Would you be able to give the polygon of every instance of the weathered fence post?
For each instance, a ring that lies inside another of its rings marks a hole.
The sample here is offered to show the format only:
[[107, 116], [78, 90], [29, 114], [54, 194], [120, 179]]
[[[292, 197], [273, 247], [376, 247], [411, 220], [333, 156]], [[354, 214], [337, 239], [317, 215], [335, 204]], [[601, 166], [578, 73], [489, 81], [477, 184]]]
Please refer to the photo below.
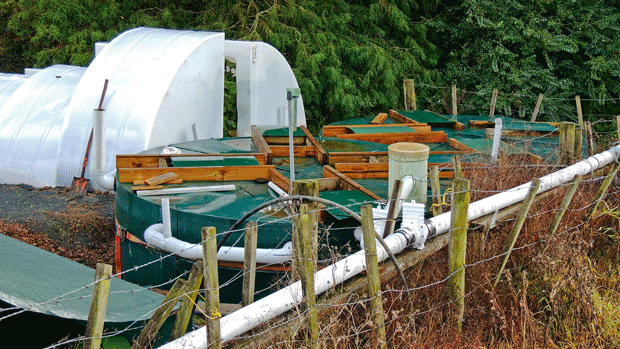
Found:
[[371, 309], [371, 315], [373, 326], [373, 347], [378, 348], [386, 348], [387, 346], [384, 321], [378, 264], [378, 260], [372, 207], [369, 203], [361, 207], [362, 224], [364, 244], [366, 260], [366, 267], [368, 279], [368, 287]]
[[[318, 224], [318, 215], [316, 203], [300, 204], [298, 215], [294, 217], [293, 222], [294, 226], [293, 231], [294, 255], [297, 260], [296, 266], [298, 275], [302, 285], [303, 294], [306, 299], [306, 304], [308, 315], [308, 322], [306, 340], [308, 347], [313, 348], [318, 348], [319, 329], [318, 326], [318, 310], [316, 307], [316, 299], [314, 283], [314, 275], [316, 271], [317, 252]], [[293, 184], [293, 190], [296, 195], [303, 195], [318, 196], [318, 181], [304, 180], [302, 181], [295, 181]]]
[[[592, 125], [591, 121], [587, 121], [585, 124], [586, 139], [587, 145], [587, 150], [588, 156], [590, 156], [594, 155], [595, 151], [594, 138]], [[576, 137], [577, 139], [577, 134]]]
[[492, 93], [492, 97], [490, 109], [489, 117], [494, 117], [496, 104], [498, 93], [498, 89], [494, 88]]
[[521, 209], [514, 225], [510, 233], [508, 241], [507, 252], [504, 258], [495, 281], [493, 287], [496, 287], [499, 281], [519, 235], [525, 221], [528, 213], [534, 201], [535, 197], [540, 185], [540, 179], [535, 178], [531, 181], [531, 185], [525, 198], [523, 201]]
[[537, 102], [535, 107], [530, 121], [533, 122], [535, 122], [544, 96], [543, 94], [539, 94]]
[[410, 110], [417, 110], [416, 100], [415, 87], [415, 83], [413, 79], [404, 79], [403, 82], [404, 88], [404, 92], [405, 110], [409, 111]]
[[454, 116], [458, 115], [457, 108], [457, 92], [456, 85], [452, 85], [451, 87], [452, 93], [452, 115]]
[[561, 164], [568, 165], [572, 164], [573, 160], [575, 157], [574, 153], [575, 151], [575, 124], [570, 122], [562, 122], [560, 125], [559, 143], [560, 141], [559, 150], [559, 163]]
[[550, 236], [554, 235], [575, 193], [577, 188], [580, 183], [582, 179], [582, 175], [577, 175], [575, 178], [573, 183], [566, 193], [551, 223], [548, 233]]
[[243, 278], [242, 301], [242, 305], [246, 306], [254, 302], [254, 298], [256, 271], [256, 255], [257, 243], [258, 227], [256, 222], [251, 221], [247, 223], [245, 229], [244, 252], [244, 269]]
[[595, 214], [597, 209], [599, 205], [606, 193], [613, 179], [615, 178], [619, 168], [620, 168], [620, 163], [616, 163], [611, 166], [610, 172], [603, 182], [601, 186], [598, 190], [596, 194], [594, 199], [593, 204], [589, 210], [587, 216], [591, 220]]
[[438, 167], [439, 166], [435, 165], [430, 167], [430, 177], [432, 197], [433, 201], [432, 208], [433, 217], [443, 213], [442, 201]]
[[456, 155], [452, 157], [452, 161], [454, 172], [454, 178], [464, 178], [464, 174], [462, 168], [460, 157], [461, 156]]
[[384, 230], [382, 233], [382, 237], [386, 237], [394, 231], [395, 223], [397, 217], [399, 212], [398, 208], [401, 206], [400, 198], [402, 191], [402, 181], [398, 179], [395, 179], [391, 198], [390, 197], [389, 207], [386, 219]]
[[208, 347], [220, 349], [221, 345], [220, 320], [221, 315], [219, 311], [220, 307], [217, 253], [216, 227], [202, 227], [202, 238], [204, 273], [205, 297], [206, 326], [206, 332]]
[[195, 304], [203, 278], [203, 261], [196, 261], [193, 265], [188, 278], [185, 289], [184, 289], [182, 294], [181, 305], [177, 313], [175, 323], [170, 337], [170, 341], [174, 340], [183, 336], [186, 332]]
[[582, 112], [582, 108], [581, 104], [580, 95], [576, 95], [575, 98], [576, 107], [578, 116], [578, 123], [579, 127], [583, 128], [584, 124], [583, 116]]
[[455, 177], [452, 188], [451, 229], [451, 233], [448, 250], [448, 272], [450, 276], [448, 283], [449, 292], [452, 298], [454, 299], [458, 309], [458, 316], [457, 321], [460, 332], [464, 318], [465, 273], [464, 269], [466, 253], [468, 218], [468, 208], [470, 201], [470, 181], [460, 177]]
[[85, 334], [86, 340], [84, 344], [84, 348], [93, 349], [98, 349], [100, 346], [103, 333], [107, 303], [111, 281], [110, 278], [112, 274], [112, 266], [107, 264], [97, 263], [95, 277], [96, 282], [94, 286], [87, 323]]
[[138, 349], [150, 347], [150, 344], [156, 336], [161, 327], [169, 316], [179, 299], [185, 291], [186, 283], [184, 279], [178, 279], [168, 292], [161, 304], [156, 310], [153, 315], [131, 347], [133, 349]]
[[617, 138], [620, 142], [620, 115], [617, 115], [616, 118], [617, 134]]

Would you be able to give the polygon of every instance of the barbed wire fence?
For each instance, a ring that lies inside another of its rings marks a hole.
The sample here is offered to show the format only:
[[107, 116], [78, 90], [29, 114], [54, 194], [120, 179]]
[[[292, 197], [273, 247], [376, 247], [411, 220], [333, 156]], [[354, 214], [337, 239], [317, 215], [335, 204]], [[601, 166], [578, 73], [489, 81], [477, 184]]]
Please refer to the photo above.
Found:
[[[386, 320], [382, 327], [390, 329], [389, 346], [406, 346], [412, 340], [418, 340], [428, 334], [434, 316], [455, 316], [455, 304], [463, 299], [466, 303], [475, 297], [493, 301], [494, 305], [486, 309], [486, 314], [499, 314], [498, 306], [497, 289], [491, 285], [500, 275], [498, 262], [512, 251], [512, 264], [501, 273], [505, 276], [499, 287], [514, 290], [513, 280], [541, 259], [550, 258], [549, 253], [558, 247], [551, 244], [564, 239], [579, 239], [581, 235], [593, 236], [588, 230], [600, 229], [618, 222], [620, 184], [613, 180], [610, 189], [599, 198], [594, 194], [607, 177], [616, 175], [615, 171], [606, 170], [591, 174], [580, 183], [580, 190], [568, 209], [570, 213], [563, 220], [559, 230], [553, 234], [546, 234], [545, 228], [560, 209], [558, 199], [573, 183], [566, 183], [552, 190], [550, 195], [539, 199], [526, 217], [527, 227], [512, 250], [504, 248], [507, 231], [517, 218], [514, 214], [495, 222], [471, 223], [467, 226], [468, 235], [467, 262], [458, 270], [448, 273], [446, 248], [438, 248], [436, 252], [417, 263], [407, 266], [407, 285], [400, 285], [397, 278], [385, 280], [378, 295], [369, 296], [366, 291], [348, 292], [342, 285], [327, 293], [332, 296], [341, 294], [342, 302], [332, 303], [327, 296], [316, 303], [320, 315], [319, 336], [322, 347], [362, 347], [368, 345], [379, 329], [370, 319], [368, 312], [370, 300], [382, 298]], [[508, 190], [533, 178], [545, 175], [565, 166], [556, 164], [541, 164], [511, 163], [487, 164], [478, 168], [464, 169], [465, 177], [472, 181], [470, 192], [473, 201]], [[259, 347], [290, 348], [304, 347], [310, 345], [303, 334], [310, 309], [299, 305], [295, 310], [228, 340], [232, 343], [254, 342]], [[84, 289], [91, 289], [99, 280], [80, 288], [25, 308], [13, 307], [0, 310], [0, 322], [49, 303], [62, 303], [92, 296], [75, 297], [74, 294]], [[446, 283], [461, 271], [466, 272], [466, 293], [456, 298], [448, 296]], [[156, 312], [155, 308], [124, 328], [105, 333], [102, 337], [112, 337], [143, 329], [147, 320]], [[596, 132], [594, 139], [613, 144], [617, 144], [617, 132], [608, 130], [616, 124], [616, 120], [599, 119], [593, 123], [607, 125], [606, 131]], [[161, 257], [111, 276], [116, 278], [177, 256], [160, 250]], [[188, 277], [189, 269], [166, 283], [121, 292], [144, 292], [168, 287], [180, 279]], [[48, 346], [53, 347], [76, 347], [88, 338], [80, 336]], [[323, 227], [323, 234], [350, 233], [356, 226]], [[331, 256], [316, 261], [319, 266], [329, 265], [346, 257], [333, 251]], [[257, 222], [259, 231], [279, 221], [289, 222], [290, 216]], [[557, 138], [549, 134], [534, 138], [538, 142], [557, 143]], [[245, 276], [241, 269], [237, 274], [218, 288], [222, 289]], [[286, 273], [273, 283], [284, 288], [290, 281], [290, 276]], [[516, 141], [511, 144], [527, 149], [534, 139]], [[185, 291], [168, 302], [177, 302], [188, 297], [189, 291]], [[590, 215], [589, 210], [602, 201], [604, 206]], [[209, 314], [198, 311], [196, 317], [209, 318]], [[442, 204], [448, 209], [452, 204], [448, 197]], [[454, 171], [450, 164], [438, 171]], [[612, 115], [590, 115], [587, 117], [612, 117]], [[451, 230], [442, 235], [445, 241], [451, 234]], [[233, 231], [243, 235], [244, 227]], [[426, 85], [429, 89], [449, 89]], [[207, 290], [202, 286], [198, 291], [201, 295]], [[262, 294], [265, 290], [255, 290], [254, 295]], [[353, 208], [362, 205], [357, 203], [347, 206]], [[472, 155], [462, 155], [465, 162]], [[374, 200], [361, 203], [375, 205]], [[322, 208], [328, 212], [337, 208]], [[242, 242], [238, 238], [232, 246]], [[477, 310], [466, 310], [468, 315]], [[539, 96], [521, 96], [535, 99]], [[438, 103], [427, 99], [426, 103]], [[331, 246], [320, 246], [327, 250]], [[219, 237], [226, 232], [218, 232]], [[430, 195], [427, 200], [433, 202]]]

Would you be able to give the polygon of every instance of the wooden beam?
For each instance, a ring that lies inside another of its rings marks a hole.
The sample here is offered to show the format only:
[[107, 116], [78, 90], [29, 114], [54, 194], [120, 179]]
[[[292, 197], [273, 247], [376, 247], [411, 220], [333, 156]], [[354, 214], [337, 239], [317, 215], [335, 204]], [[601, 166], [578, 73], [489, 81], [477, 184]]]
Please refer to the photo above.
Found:
[[270, 181], [277, 185], [279, 188], [290, 194], [290, 180], [280, 172], [274, 167], [269, 169], [268, 173], [266, 178]]
[[254, 180], [258, 178], [269, 178], [270, 169], [275, 169], [274, 165], [258, 165], [256, 166], [237, 166], [215, 167], [188, 167], [166, 168], [120, 168], [117, 172], [119, 183], [132, 183], [137, 180], [142, 180], [169, 172], [174, 172], [184, 181], [225, 181], [248, 180]]
[[430, 132], [432, 127], [425, 123], [420, 123], [418, 124], [381, 124], [359, 125], [343, 125], [323, 126], [322, 133], [323, 137], [337, 137], [342, 134], [355, 134], [351, 128], [364, 128], [376, 130], [377, 132], [381, 132], [381, 129], [390, 128], [402, 128], [403, 132], [407, 131], [407, 129], [412, 129], [418, 132]]
[[[503, 136], [514, 136], [512, 137], [530, 136], [556, 135], [560, 132], [553, 130], [555, 131], [550, 131], [528, 130], [516, 130], [502, 129], [501, 134]], [[495, 128], [485, 128], [485, 137], [493, 137], [495, 132]]]
[[[302, 158], [307, 157], [315, 157], [315, 148], [310, 146], [294, 146], [294, 156]], [[286, 157], [288, 160], [289, 154], [289, 146], [270, 146], [274, 157]]]
[[369, 123], [374, 124], [383, 124], [383, 122], [387, 119], [388, 115], [388, 113], [380, 113]]
[[[369, 178], [389, 178], [389, 165], [386, 163], [375, 164], [357, 163], [336, 163], [334, 166], [337, 171], [352, 179]], [[442, 171], [439, 172], [439, 179], [445, 179], [454, 178], [454, 174], [453, 170], [448, 163], [428, 163], [428, 167], [436, 166], [443, 167]], [[463, 163], [462, 166], [466, 170], [485, 166], [483, 163]]]
[[263, 137], [261, 130], [255, 125], [251, 125], [251, 137], [257, 148], [258, 148], [259, 152], [265, 154], [266, 158], [266, 164], [272, 164], [273, 154], [268, 144]]
[[[272, 145], [288, 145], [289, 143], [289, 137], [287, 136], [263, 136], [263, 137], [267, 143], [271, 146]], [[293, 139], [293, 144], [296, 145], [301, 145], [305, 144], [305, 137], [301, 136], [294, 136]]]
[[328, 154], [313, 136], [305, 126], [300, 126], [301, 130], [303, 131], [306, 136], [306, 138], [314, 149], [314, 155], [320, 165], [324, 165], [328, 163]]
[[441, 131], [432, 131], [430, 132], [415, 132], [393, 133], [356, 134], [346, 134], [338, 135], [338, 138], [354, 140], [366, 141], [384, 144], [391, 144], [401, 142], [432, 143], [447, 143], [449, 138], [445, 132]]
[[154, 167], [152, 168], [160, 167], [160, 159], [164, 158], [168, 164], [171, 164], [172, 159], [176, 158], [193, 157], [201, 158], [218, 157], [242, 157], [251, 156], [255, 157], [259, 164], [260, 165], [266, 165], [266, 155], [261, 153], [228, 153], [226, 154], [186, 154], [162, 155], [122, 154], [116, 156], [116, 168], [135, 168]]
[[394, 110], [392, 110], [390, 109], [388, 113], [390, 117], [402, 123], [407, 124], [418, 124], [418, 122], [407, 117], [401, 114]]
[[453, 138], [449, 138], [448, 145], [453, 148], [458, 150], [458, 151], [471, 153], [474, 152], [478, 152], [476, 149], [472, 148]]
[[323, 168], [323, 177], [329, 178], [336, 177], [340, 179], [341, 187], [350, 190], [358, 190], [369, 196], [374, 199], [385, 203], [385, 200], [369, 190], [352, 180], [352, 179], [341, 173], [329, 165], [325, 165]]

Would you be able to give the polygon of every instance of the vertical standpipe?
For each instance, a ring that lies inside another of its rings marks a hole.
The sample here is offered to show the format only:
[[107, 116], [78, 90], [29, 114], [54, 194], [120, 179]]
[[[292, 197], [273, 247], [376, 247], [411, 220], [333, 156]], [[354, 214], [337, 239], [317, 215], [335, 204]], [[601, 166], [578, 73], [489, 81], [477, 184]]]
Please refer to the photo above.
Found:
[[427, 199], [427, 171], [429, 152], [429, 147], [423, 144], [407, 142], [391, 144], [388, 148], [389, 166], [389, 190], [388, 194], [391, 198], [395, 179], [402, 180], [405, 176], [410, 176], [414, 178], [415, 182], [414, 188], [405, 200], [406, 201], [414, 200], [419, 203], [426, 203]]

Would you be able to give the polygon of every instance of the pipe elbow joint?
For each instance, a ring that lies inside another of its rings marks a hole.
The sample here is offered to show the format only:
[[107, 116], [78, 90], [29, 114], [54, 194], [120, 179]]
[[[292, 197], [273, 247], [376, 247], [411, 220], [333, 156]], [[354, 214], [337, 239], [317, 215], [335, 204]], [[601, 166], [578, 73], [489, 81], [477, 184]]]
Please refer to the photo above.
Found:
[[113, 191], [115, 188], [116, 170], [111, 171], [106, 173], [106, 170], [94, 170], [93, 175], [95, 183], [105, 190]]

